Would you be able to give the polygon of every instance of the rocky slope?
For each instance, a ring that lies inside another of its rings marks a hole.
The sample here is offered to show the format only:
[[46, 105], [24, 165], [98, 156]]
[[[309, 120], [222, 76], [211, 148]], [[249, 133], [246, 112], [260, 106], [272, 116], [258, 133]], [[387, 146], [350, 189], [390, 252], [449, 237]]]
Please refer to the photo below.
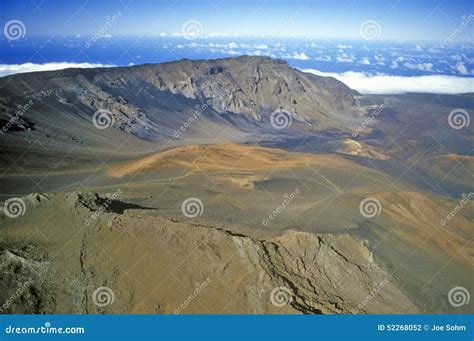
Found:
[[[286, 62], [265, 57], [245, 57], [200, 61], [183, 60], [175, 62], [115, 68], [74, 69], [7, 76], [0, 79], [0, 119], [6, 123], [18, 114], [18, 106], [27, 107], [20, 115], [23, 123], [15, 126], [15, 130], [35, 132], [44, 128], [46, 123], [53, 123], [49, 134], [66, 141], [77, 138], [75, 131], [79, 128], [84, 129], [85, 120], [92, 122], [93, 114], [98, 110], [105, 111], [109, 116], [104, 124], [110, 124], [117, 129], [141, 138], [156, 140], [164, 137], [175, 138], [175, 132], [197, 112], [201, 123], [191, 128], [187, 136], [208, 137], [199, 127], [206, 127], [207, 133], [220, 132], [225, 124], [227, 137], [241, 134], [282, 133], [270, 125], [271, 115], [276, 112], [291, 116], [295, 129], [318, 131], [331, 128], [347, 132], [357, 126], [358, 116], [363, 112], [355, 103], [354, 97], [357, 93], [335, 79], [307, 74], [292, 68]], [[60, 124], [65, 119], [66, 125]]]
[[417, 312], [417, 307], [398, 289], [396, 279], [390, 277], [371, 252], [366, 242], [347, 235], [314, 234], [299, 232], [291, 232], [275, 238], [259, 239], [185, 221], [173, 221], [160, 217], [155, 210], [143, 210], [112, 198], [83, 193], [49, 195], [48, 201], [43, 197], [35, 201], [27, 200], [28, 215], [14, 219], [2, 217], [0, 264], [2, 271], [0, 298], [4, 305], [1, 312], [106, 313], [376, 313], [394, 313]]

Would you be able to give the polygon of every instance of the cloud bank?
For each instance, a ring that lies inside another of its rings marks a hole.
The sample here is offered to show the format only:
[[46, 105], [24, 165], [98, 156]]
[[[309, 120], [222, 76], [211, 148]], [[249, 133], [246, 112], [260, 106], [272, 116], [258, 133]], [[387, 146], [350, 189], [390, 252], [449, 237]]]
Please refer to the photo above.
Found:
[[442, 75], [433, 75], [409, 77], [380, 74], [372, 75], [361, 72], [328, 73], [312, 69], [304, 69], [302, 71], [314, 74], [320, 76], [326, 76], [333, 77], [343, 82], [347, 85], [363, 94], [399, 94], [411, 92], [436, 93], [439, 94], [457, 94], [461, 93], [474, 92], [474, 78], [461, 77]]
[[54, 63], [36, 64], [32, 63], [18, 64], [10, 64], [12, 65], [4, 64], [0, 64], [0, 77], [12, 74], [39, 71], [48, 71], [64, 69], [69, 68], [84, 68], [107, 67], [112, 67], [116, 65], [104, 64], [80, 63], [58, 62], [60, 63]]
[[[399, 94], [411, 92], [417, 92], [447, 94], [454, 94], [465, 93], [474, 91], [474, 78], [440, 75], [431, 75], [410, 77], [379, 74], [373, 75], [362, 72], [351, 72], [335, 73], [323, 72], [313, 69], [304, 69], [302, 71], [321, 76], [326, 76], [333, 77], [343, 82], [347, 85], [363, 94]], [[18, 64], [0, 64], [0, 77], [12, 74], [39, 71], [47, 71], [71, 68], [113, 67], [117, 65], [108, 64], [78, 63], [61, 62], [59, 63], [54, 63], [36, 64], [32, 63]]]

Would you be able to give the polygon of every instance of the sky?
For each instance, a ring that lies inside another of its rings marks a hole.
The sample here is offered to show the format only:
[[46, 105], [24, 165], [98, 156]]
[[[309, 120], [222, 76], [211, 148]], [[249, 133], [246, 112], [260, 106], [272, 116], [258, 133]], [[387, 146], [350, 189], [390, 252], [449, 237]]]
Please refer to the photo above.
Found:
[[[10, 20], [21, 20], [30, 36], [76, 35], [85, 36], [94, 34], [103, 26], [106, 19], [120, 13], [120, 21], [108, 29], [108, 34], [133, 36], [171, 34], [182, 31], [184, 23], [191, 21], [199, 23], [202, 36], [222, 35], [303, 37], [308, 38], [334, 38], [359, 39], [361, 24], [367, 21], [375, 21], [380, 32], [379, 38], [383, 40], [444, 40], [462, 23], [463, 19], [474, 13], [474, 1], [462, 0], [345, 0], [333, 1], [301, 0], [286, 1], [278, 0], [206, 0], [185, 1], [181, 0], [156, 1], [150, 0], [66, 0], [0, 0], [0, 18], [2, 26]], [[472, 40], [474, 24], [453, 37], [455, 41]]]
[[472, 92], [474, 88], [474, 0], [282, 0], [154, 0], [0, 0], [0, 57], [0, 77], [21, 72], [54, 70], [72, 67], [111, 67], [164, 62], [183, 59], [207, 59], [235, 57], [241, 55], [257, 55], [286, 60], [292, 67], [319, 75], [336, 77], [361, 93], [403, 93], [409, 91], [440, 93], [457, 93]]

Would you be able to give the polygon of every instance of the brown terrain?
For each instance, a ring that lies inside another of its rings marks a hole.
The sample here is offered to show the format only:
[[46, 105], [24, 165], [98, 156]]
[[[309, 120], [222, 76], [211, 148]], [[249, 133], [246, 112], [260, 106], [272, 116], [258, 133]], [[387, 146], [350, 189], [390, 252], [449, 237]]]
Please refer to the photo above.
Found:
[[[28, 217], [20, 218], [22, 228], [7, 229], [2, 236], [10, 240], [11, 246], [2, 253], [3, 284], [13, 284], [15, 278], [32, 279], [32, 284], [9, 311], [71, 313], [113, 312], [118, 313], [173, 313], [203, 282], [208, 283], [203, 291], [182, 313], [335, 313], [416, 312], [418, 308], [401, 292], [362, 240], [346, 235], [322, 235], [290, 231], [278, 237], [260, 240], [207, 226], [169, 220], [139, 209], [128, 209], [122, 214], [111, 212], [104, 213], [89, 226], [85, 227], [82, 222], [94, 212], [83, 205], [84, 196], [72, 193], [65, 195], [56, 195], [36, 201]], [[113, 287], [115, 303], [107, 308], [97, 307], [91, 300], [91, 294], [99, 286]], [[272, 290], [281, 287], [289, 288], [291, 294], [281, 293], [289, 303], [281, 307], [275, 306], [270, 299]], [[46, 214], [50, 217], [48, 223], [40, 226], [35, 223]], [[373, 294], [373, 287], [383, 285], [384, 294]], [[371, 294], [375, 296], [359, 306]], [[22, 240], [28, 234], [33, 240]], [[2, 289], [11, 291], [15, 286]]]
[[355, 167], [352, 162], [333, 155], [317, 155], [301, 153], [292, 153], [284, 150], [254, 146], [241, 145], [230, 142], [214, 145], [188, 145], [175, 148], [141, 159], [113, 167], [109, 170], [108, 174], [113, 177], [120, 177], [148, 172], [165, 167], [173, 167], [184, 168], [201, 171], [221, 171], [225, 172], [242, 171], [252, 172], [261, 170], [282, 169], [321, 165], [328, 167]]
[[[457, 308], [447, 299], [451, 288], [460, 287], [474, 293], [472, 125], [460, 130], [450, 128], [445, 119], [453, 108], [474, 109], [474, 96], [415, 94], [364, 97], [333, 78], [314, 76], [294, 69], [284, 62], [264, 57], [242, 57], [225, 59], [179, 62], [118, 68], [72, 69], [0, 77], [0, 122], [11, 127], [0, 135], [0, 208], [0, 306], [3, 313], [303, 313], [308, 314], [369, 313], [473, 313], [473, 300]], [[275, 127], [275, 114], [292, 118], [284, 127]], [[31, 103], [19, 114], [17, 104]], [[378, 117], [366, 124], [375, 110]], [[97, 113], [106, 115], [97, 122]]]

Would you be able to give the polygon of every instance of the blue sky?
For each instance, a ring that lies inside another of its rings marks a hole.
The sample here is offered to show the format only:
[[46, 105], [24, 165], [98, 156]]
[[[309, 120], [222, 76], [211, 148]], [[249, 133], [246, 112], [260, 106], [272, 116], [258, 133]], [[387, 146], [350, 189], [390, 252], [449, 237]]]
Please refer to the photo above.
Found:
[[[325, 1], [296, 0], [288, 1], [243, 0], [239, 1], [220, 0], [168, 1], [136, 0], [96, 1], [86, 0], [0, 0], [0, 17], [2, 28], [9, 20], [19, 20], [25, 24], [28, 36], [77, 35], [85, 36], [95, 34], [104, 24], [107, 16], [112, 16], [120, 11], [120, 20], [107, 30], [110, 35], [148, 35], [171, 34], [181, 31], [184, 23], [190, 20], [199, 21], [204, 35], [220, 34], [257, 35], [315, 38], [335, 38], [356, 39], [360, 38], [360, 26], [364, 21], [373, 20], [380, 25], [380, 40], [443, 40], [448, 36], [462, 23], [463, 19], [474, 13], [474, 1], [460, 0], [433, 0], [429, 1], [413, 0], [381, 0], [377, 1], [359, 0]], [[455, 36], [454, 41], [472, 41], [474, 32], [474, 23], [470, 23], [468, 27]]]
[[239, 0], [175, 0], [163, 1], [141, 0], [0, 0], [0, 76], [23, 72], [54, 70], [72, 67], [111, 67], [164, 62], [183, 59], [207, 59], [235, 57], [241, 55], [257, 55], [285, 60], [293, 67], [316, 74], [335, 77], [362, 93], [402, 93], [407, 91], [437, 93], [459, 93], [472, 92], [474, 76], [474, 1], [456, 0], [371, 0], [286, 0]]

